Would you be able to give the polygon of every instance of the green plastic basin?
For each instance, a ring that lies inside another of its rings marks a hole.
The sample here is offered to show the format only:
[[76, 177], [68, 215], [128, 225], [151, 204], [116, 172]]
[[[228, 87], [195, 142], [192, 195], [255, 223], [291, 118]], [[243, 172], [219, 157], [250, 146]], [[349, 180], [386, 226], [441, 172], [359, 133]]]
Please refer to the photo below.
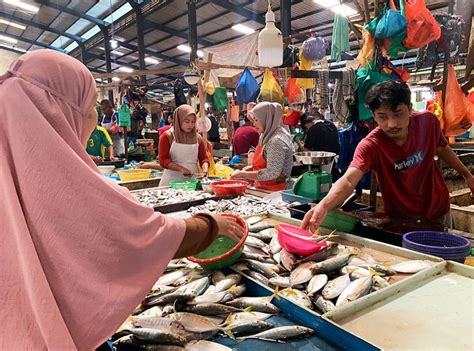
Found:
[[324, 220], [321, 224], [321, 226], [329, 229], [349, 233], [353, 233], [355, 227], [359, 220], [355, 217], [349, 214], [345, 213], [341, 211], [334, 210], [330, 211]]

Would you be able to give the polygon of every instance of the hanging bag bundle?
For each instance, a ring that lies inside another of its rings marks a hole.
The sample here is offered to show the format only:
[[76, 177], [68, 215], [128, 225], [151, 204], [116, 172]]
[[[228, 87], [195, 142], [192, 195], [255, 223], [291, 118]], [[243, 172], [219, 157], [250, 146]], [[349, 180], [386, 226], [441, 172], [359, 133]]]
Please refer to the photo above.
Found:
[[220, 112], [228, 108], [228, 100], [226, 88], [222, 87], [217, 87], [216, 86], [214, 95], [212, 97], [213, 104], [216, 110]]
[[255, 102], [260, 92], [260, 88], [259, 84], [250, 71], [246, 66], [243, 72], [236, 85], [236, 93], [237, 95], [236, 100], [238, 104], [245, 104], [251, 102]]
[[404, 16], [391, 6], [390, 1], [388, 1], [385, 8], [384, 12], [381, 17], [376, 26], [374, 35], [376, 39], [388, 39], [392, 38], [401, 33], [405, 30], [407, 25]]
[[400, 0], [404, 2], [405, 10], [405, 14], [407, 22], [407, 35], [404, 42], [405, 47], [410, 48], [420, 48], [425, 46], [431, 42], [440, 38], [441, 34], [441, 28], [431, 13], [426, 7], [424, 0]]
[[258, 102], [263, 102], [263, 101], [280, 103], [283, 107], [284, 101], [284, 94], [280, 86], [277, 81], [273, 75], [271, 70], [265, 69], [263, 80], [258, 98]]

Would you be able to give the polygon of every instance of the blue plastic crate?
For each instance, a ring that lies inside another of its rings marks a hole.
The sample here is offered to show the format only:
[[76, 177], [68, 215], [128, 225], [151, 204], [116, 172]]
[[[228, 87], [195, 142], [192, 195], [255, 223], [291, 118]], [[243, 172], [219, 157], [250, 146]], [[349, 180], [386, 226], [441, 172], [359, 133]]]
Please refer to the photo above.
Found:
[[314, 201], [313, 200], [313, 199], [308, 198], [294, 194], [293, 189], [288, 189], [290, 190], [285, 190], [281, 192], [282, 200], [285, 202], [289, 203], [298, 202], [301, 204], [308, 204]]

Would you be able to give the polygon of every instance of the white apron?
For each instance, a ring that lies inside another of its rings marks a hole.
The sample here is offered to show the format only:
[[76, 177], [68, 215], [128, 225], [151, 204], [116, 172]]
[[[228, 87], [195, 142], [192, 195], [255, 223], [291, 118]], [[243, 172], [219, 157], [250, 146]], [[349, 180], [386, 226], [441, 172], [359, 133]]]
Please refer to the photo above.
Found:
[[[190, 170], [194, 174], [199, 172], [197, 167], [199, 148], [199, 141], [195, 144], [183, 144], [173, 141], [170, 148], [170, 157], [173, 163], [175, 163]], [[164, 169], [162, 177], [160, 182], [160, 186], [168, 186], [170, 181], [177, 179], [190, 179], [179, 172], [167, 169]]]

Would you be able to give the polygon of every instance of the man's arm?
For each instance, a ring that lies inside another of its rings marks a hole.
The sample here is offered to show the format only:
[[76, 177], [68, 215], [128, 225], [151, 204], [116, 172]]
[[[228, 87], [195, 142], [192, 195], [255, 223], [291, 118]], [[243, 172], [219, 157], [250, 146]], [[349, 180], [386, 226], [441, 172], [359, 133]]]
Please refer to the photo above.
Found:
[[474, 178], [467, 167], [461, 162], [457, 156], [453, 151], [449, 145], [437, 148], [437, 155], [449, 166], [454, 169], [462, 175], [471, 191], [472, 195], [474, 195]]
[[353, 191], [365, 173], [359, 169], [354, 167], [350, 167], [342, 178], [339, 179], [334, 185], [329, 192], [319, 204], [305, 214], [301, 227], [305, 229], [309, 228], [313, 231], [317, 229], [326, 216], [329, 211], [341, 205], [349, 196]]

